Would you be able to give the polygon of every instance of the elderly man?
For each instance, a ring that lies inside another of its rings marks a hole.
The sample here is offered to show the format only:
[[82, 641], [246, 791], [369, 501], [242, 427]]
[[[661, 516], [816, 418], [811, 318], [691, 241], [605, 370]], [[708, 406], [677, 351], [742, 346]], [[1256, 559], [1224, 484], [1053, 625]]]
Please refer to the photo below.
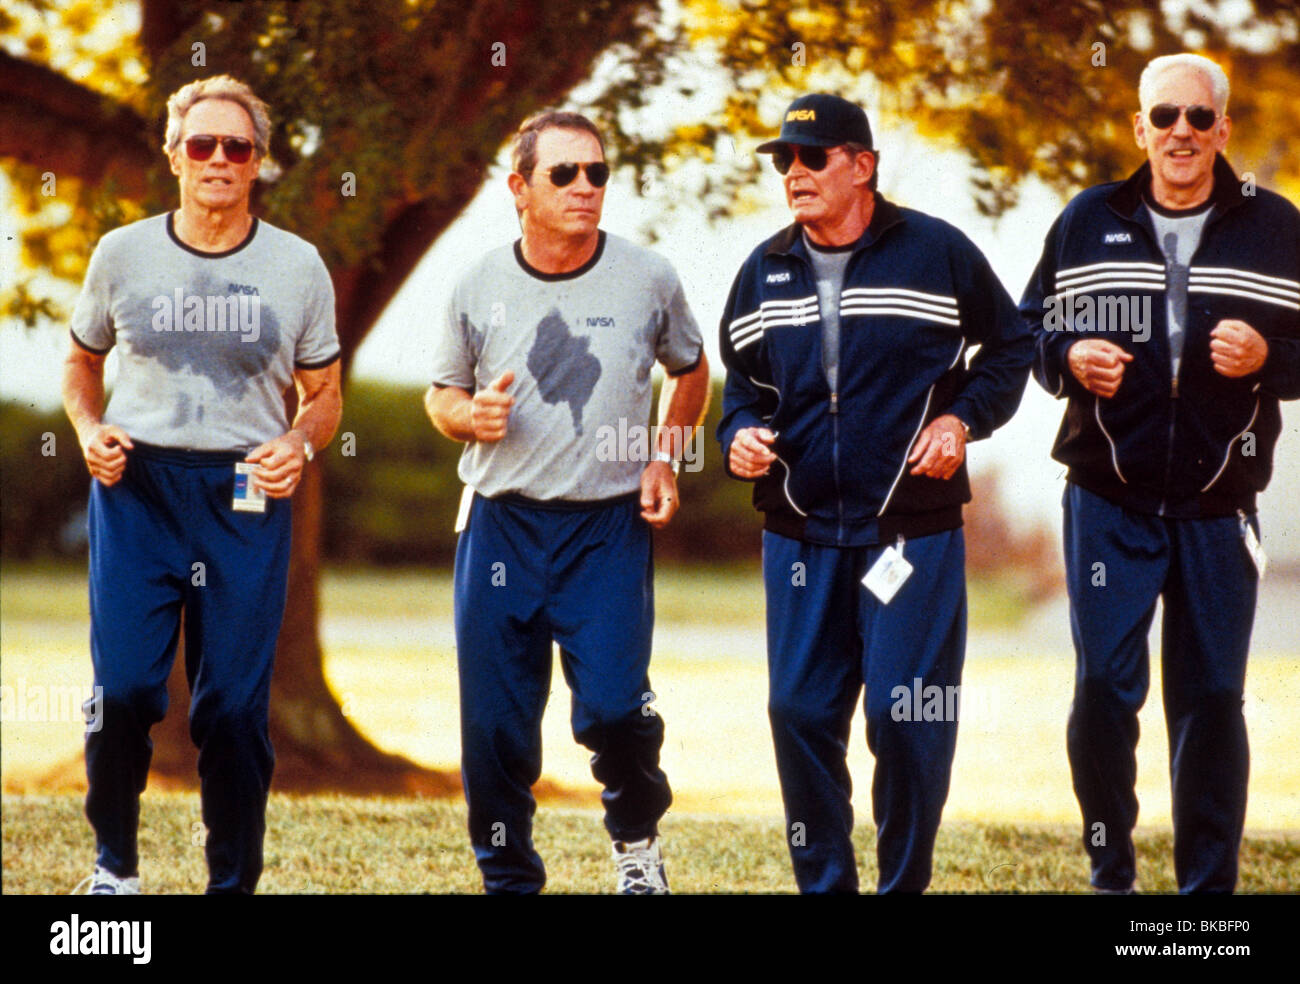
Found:
[[[704, 414], [710, 382], [700, 334], [674, 270], [662, 257], [599, 229], [608, 171], [599, 130], [581, 114], [548, 112], [523, 123], [516, 136], [509, 186], [522, 224], [522, 239], [491, 251], [460, 279], [439, 337], [426, 409], [437, 430], [466, 444], [458, 471], [466, 486], [456, 561], [454, 600], [461, 694], [462, 768], [471, 839], [488, 893], [533, 893], [544, 887], [546, 870], [532, 843], [533, 786], [542, 771], [540, 724], [550, 689], [553, 642], [559, 643], [563, 672], [571, 690], [574, 738], [592, 750], [592, 774], [606, 787], [602, 797], [621, 893], [658, 894], [667, 892], [657, 827], [672, 798], [658, 761], [665, 728], [653, 708], [648, 674], [653, 620], [651, 529], [666, 526], [679, 505], [675, 474], [687, 439]], [[659, 429], [650, 435], [651, 369], [657, 360], [666, 370]], [[630, 437], [621, 448], [607, 437], [611, 432]]]
[[[167, 686], [184, 608], [191, 736], [198, 747], [210, 893], [253, 893], [261, 872], [266, 800], [274, 764], [267, 719], [272, 663], [285, 601], [290, 541], [290, 500], [305, 466], [336, 430], [341, 408], [333, 293], [327, 270], [312, 245], [249, 214], [250, 191], [267, 150], [270, 126], [266, 107], [246, 85], [224, 75], [187, 84], [170, 97], [164, 150], [179, 181], [180, 208], [109, 232], [94, 251], [71, 325], [72, 342], [65, 366], [64, 402], [92, 477], [89, 506], [91, 651], [98, 705], [86, 708], [97, 724], [86, 736], [87, 814], [96, 835], [97, 863], [89, 885], [92, 894], [133, 894], [139, 891], [137, 840], [140, 795], [145, 787], [151, 754], [149, 730], [166, 712]], [[117, 383], [105, 409], [104, 363], [110, 348], [118, 352]], [[299, 408], [291, 427], [286, 417], [285, 392], [296, 385]]]
[[1238, 179], [1222, 155], [1230, 134], [1227, 78], [1215, 62], [1184, 53], [1154, 59], [1142, 74], [1133, 134], [1148, 160], [1125, 181], [1093, 187], [1074, 198], [1053, 226], [1020, 308], [1037, 335], [1036, 379], [1068, 404], [1052, 456], [1069, 468], [1064, 503], [1064, 548], [1077, 668], [1067, 745], [1096, 892], [1133, 892], [1137, 715], [1149, 689], [1147, 637], [1157, 597], [1163, 597], [1163, 690], [1171, 760], [1175, 871], [1180, 891], [1232, 892], [1247, 800], [1248, 748], [1241, 701], [1262, 556], [1259, 548], [1255, 497], [1267, 484], [1280, 427], [1279, 400], [1300, 398], [1300, 215], [1285, 199]]
[[763, 564], [766, 592], [771, 721], [796, 881], [802, 892], [853, 892], [859, 887], [851, 834], [853, 815], [846, 749], [855, 702], [863, 691], [868, 743], [876, 758], [873, 792], [881, 893], [925, 890], [954, 755], [966, 616], [962, 505], [971, 498], [964, 459], [967, 440], [987, 437], [1014, 414], [1028, 377], [1033, 340], [979, 249], [944, 221], [893, 204], [875, 191], [877, 155], [864, 111], [835, 95], [807, 95], [791, 103], [778, 138], [758, 148], [772, 156], [796, 222], [753, 250], [736, 277], [721, 323], [721, 349], [728, 370], [719, 438], [730, 475], [755, 482], [754, 505], [764, 513]]

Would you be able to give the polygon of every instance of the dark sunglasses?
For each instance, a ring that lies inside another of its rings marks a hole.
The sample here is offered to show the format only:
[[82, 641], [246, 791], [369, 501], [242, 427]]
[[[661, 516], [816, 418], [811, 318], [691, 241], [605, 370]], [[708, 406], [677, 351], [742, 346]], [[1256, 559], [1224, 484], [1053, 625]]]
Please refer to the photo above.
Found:
[[1206, 131], [1212, 127], [1218, 117], [1217, 113], [1210, 107], [1198, 105], [1184, 107], [1171, 104], [1160, 104], [1151, 108], [1148, 115], [1151, 125], [1158, 129], [1166, 129], [1174, 125], [1181, 114], [1185, 113], [1188, 123], [1198, 131]]
[[234, 164], [246, 163], [252, 155], [255, 145], [245, 138], [235, 137], [218, 137], [211, 135], [195, 135], [186, 139], [185, 144], [187, 154], [190, 159], [197, 161], [205, 161], [212, 157], [219, 142], [226, 160]]
[[610, 168], [606, 162], [594, 162], [582, 164], [570, 162], [553, 165], [548, 172], [551, 183], [556, 187], [564, 187], [570, 184], [576, 179], [580, 169], [584, 171], [590, 184], [596, 188], [604, 187], [610, 176]]
[[812, 146], [781, 144], [772, 151], [772, 164], [779, 174], [786, 175], [797, 158], [808, 170], [816, 172], [823, 170], [827, 165], [830, 153], [844, 148], [838, 147], [827, 148]]

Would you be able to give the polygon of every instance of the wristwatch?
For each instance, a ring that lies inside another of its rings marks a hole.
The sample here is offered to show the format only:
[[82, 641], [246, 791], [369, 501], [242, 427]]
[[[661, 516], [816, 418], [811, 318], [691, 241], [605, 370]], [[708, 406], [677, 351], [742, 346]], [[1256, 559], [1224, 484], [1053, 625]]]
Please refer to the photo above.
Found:
[[315, 452], [313, 445], [309, 440], [305, 439], [303, 443], [305, 460], [309, 463], [313, 460]]
[[656, 462], [663, 462], [669, 464], [675, 477], [678, 476], [680, 471], [680, 462], [673, 458], [669, 453], [662, 451], [657, 451], [653, 459]]

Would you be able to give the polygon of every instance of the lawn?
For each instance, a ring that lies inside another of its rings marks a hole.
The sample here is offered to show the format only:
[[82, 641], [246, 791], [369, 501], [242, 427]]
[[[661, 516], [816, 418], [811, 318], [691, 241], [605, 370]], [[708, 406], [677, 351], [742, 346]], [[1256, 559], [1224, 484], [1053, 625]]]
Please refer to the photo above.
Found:
[[[274, 796], [269, 804], [265, 872], [258, 891], [275, 894], [477, 893], [481, 888], [465, 830], [465, 810], [460, 802]], [[936, 848], [932, 891], [955, 893], [1086, 892], [1086, 865], [1074, 831], [1064, 825], [954, 823], [943, 825]], [[662, 833], [670, 885], [678, 893], [776, 893], [794, 891], [780, 820], [673, 814], [663, 822]], [[94, 850], [78, 796], [5, 796], [3, 820], [4, 893], [66, 894], [88, 873]], [[206, 875], [196, 794], [168, 793], [145, 795], [141, 822], [142, 885], [148, 893], [196, 893], [204, 888]], [[596, 810], [549, 808], [538, 811], [534, 842], [548, 866], [550, 893], [606, 893], [614, 888], [608, 841]], [[1241, 892], [1293, 892], [1300, 888], [1300, 837], [1250, 836], [1241, 851]], [[1169, 834], [1145, 829], [1138, 834], [1139, 884], [1144, 893], [1174, 891]], [[864, 888], [875, 885], [874, 837], [867, 824], [855, 831]]]
[[[756, 571], [660, 571], [653, 688], [668, 731], [662, 759], [676, 798], [664, 826], [675, 887], [685, 891], [785, 891], [792, 888], [781, 833], [781, 805], [767, 723], [761, 586]], [[1029, 616], [1022, 624], [1006, 611], [974, 618], [963, 686], [958, 748], [933, 885], [942, 892], [1085, 890], [1085, 862], [1063, 743], [1073, 664], [1054, 611]], [[65, 891], [83, 876], [92, 851], [79, 800], [81, 725], [74, 701], [29, 714], [22, 697], [42, 691], [70, 693], [89, 686], [84, 570], [6, 567], [0, 586], [0, 680], [6, 697], [0, 763], [4, 775], [4, 891]], [[450, 578], [445, 572], [329, 572], [322, 585], [322, 631], [326, 675], [348, 717], [375, 742], [431, 768], [456, 770], [459, 756], [454, 642], [450, 618]], [[477, 885], [459, 803], [273, 798], [266, 891], [472, 891]], [[1246, 711], [1251, 736], [1252, 768], [1241, 889], [1294, 891], [1299, 887], [1300, 793], [1294, 778], [1295, 743], [1300, 733], [1300, 657], [1274, 654], [1251, 660]], [[589, 810], [542, 804], [537, 833], [557, 891], [602, 891], [608, 888], [608, 860], [587, 753], [568, 734], [568, 696], [558, 670], [544, 726], [545, 776], [571, 791], [565, 806], [588, 801]], [[1141, 882], [1149, 890], [1171, 889], [1167, 752], [1156, 661], [1139, 750]], [[201, 885], [202, 853], [191, 849], [199, 809], [193, 796], [148, 793], [145, 800], [146, 877], [162, 890], [191, 891]], [[870, 758], [859, 712], [850, 749], [865, 885], [871, 885]], [[996, 608], [995, 595], [975, 589], [972, 610]]]

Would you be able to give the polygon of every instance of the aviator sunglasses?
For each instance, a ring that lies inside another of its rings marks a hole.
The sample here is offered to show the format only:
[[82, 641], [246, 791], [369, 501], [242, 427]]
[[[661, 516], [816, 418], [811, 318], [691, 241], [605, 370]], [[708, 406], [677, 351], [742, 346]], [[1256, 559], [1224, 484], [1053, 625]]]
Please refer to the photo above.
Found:
[[1156, 129], [1166, 129], [1174, 125], [1181, 114], [1185, 112], [1187, 122], [1198, 131], [1206, 131], [1212, 127], [1217, 118], [1217, 114], [1210, 106], [1194, 105], [1185, 107], [1172, 104], [1158, 104], [1150, 109], [1148, 116], [1151, 123]]
[[555, 165], [549, 168], [548, 174], [553, 187], [564, 187], [570, 184], [576, 179], [580, 169], [584, 171], [590, 184], [596, 188], [603, 187], [609, 179], [610, 171], [608, 164], [604, 162], [594, 162], [582, 164], [568, 162]]
[[196, 161], [205, 161], [212, 157], [219, 141], [222, 147], [226, 160], [233, 164], [246, 163], [252, 155], [254, 146], [252, 142], [244, 138], [228, 136], [219, 138], [214, 135], [193, 135], [185, 140], [186, 151], [189, 158]]
[[772, 164], [779, 174], [786, 175], [797, 157], [808, 170], [816, 172], [823, 170], [827, 165], [830, 153], [844, 148], [837, 147], [827, 148], [812, 146], [781, 144], [772, 151]]

